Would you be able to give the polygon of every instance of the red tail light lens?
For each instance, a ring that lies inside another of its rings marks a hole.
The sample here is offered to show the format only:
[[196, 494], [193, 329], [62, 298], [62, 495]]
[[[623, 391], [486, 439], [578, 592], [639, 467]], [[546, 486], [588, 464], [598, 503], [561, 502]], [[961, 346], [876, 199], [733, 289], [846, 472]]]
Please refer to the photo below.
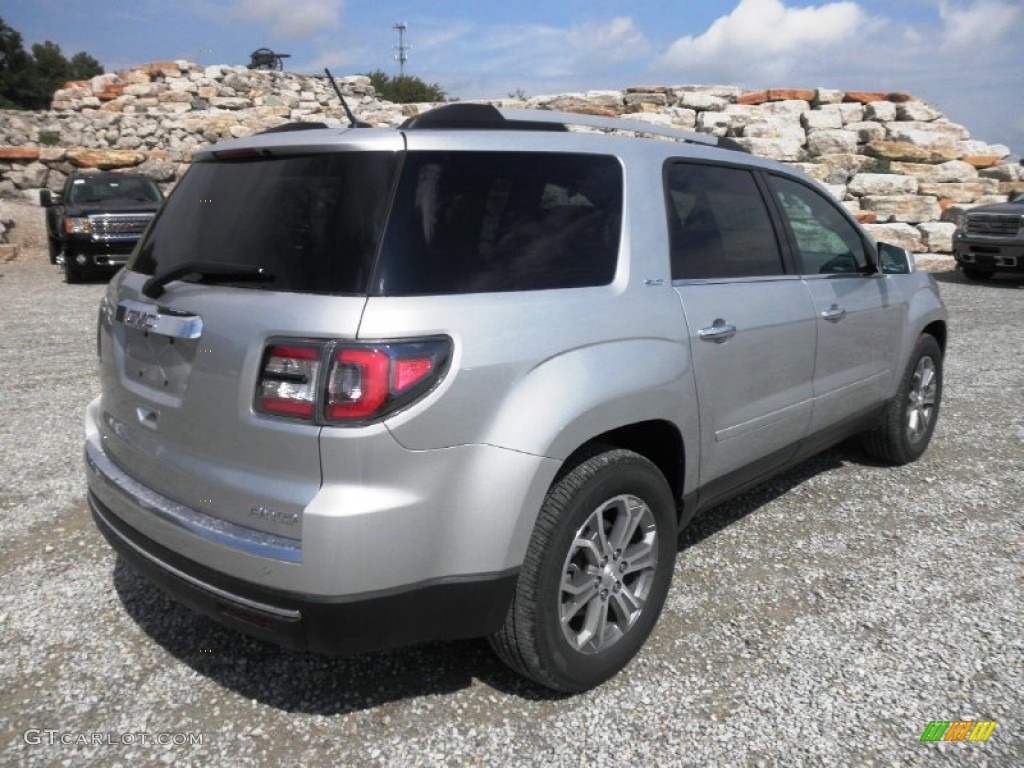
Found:
[[[407, 342], [363, 344], [343, 342], [272, 342], [266, 349], [255, 398], [255, 410], [260, 413], [332, 425], [361, 425], [381, 419], [407, 406], [427, 393], [440, 381], [446, 371], [451, 351], [451, 341], [445, 338]], [[326, 376], [319, 373], [326, 364]]]

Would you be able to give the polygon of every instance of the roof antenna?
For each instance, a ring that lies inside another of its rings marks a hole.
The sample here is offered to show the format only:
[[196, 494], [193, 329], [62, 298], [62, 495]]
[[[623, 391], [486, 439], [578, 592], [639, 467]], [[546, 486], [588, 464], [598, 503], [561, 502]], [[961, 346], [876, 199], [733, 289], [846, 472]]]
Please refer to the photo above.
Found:
[[336, 93], [353, 128], [361, 128], [372, 127], [369, 123], [358, 121], [346, 102], [339, 86], [327, 67], [324, 70]]

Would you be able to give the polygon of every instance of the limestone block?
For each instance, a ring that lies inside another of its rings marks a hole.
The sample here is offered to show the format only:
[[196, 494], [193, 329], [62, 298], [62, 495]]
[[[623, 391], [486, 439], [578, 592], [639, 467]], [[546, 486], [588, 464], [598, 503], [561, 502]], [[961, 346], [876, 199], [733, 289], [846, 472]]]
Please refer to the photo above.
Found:
[[595, 106], [620, 109], [624, 103], [624, 94], [620, 91], [588, 91], [585, 95], [585, 101]]
[[824, 182], [828, 180], [830, 172], [830, 168], [826, 165], [822, 163], [802, 162], [793, 162], [791, 166], [797, 168], [812, 178], [819, 181]]
[[652, 104], [665, 107], [668, 103], [668, 98], [665, 93], [626, 93], [624, 97], [624, 101], [626, 105], [645, 104]]
[[750, 138], [773, 138], [790, 139], [804, 144], [806, 133], [798, 121], [793, 119], [793, 116], [776, 116], [769, 116], [747, 123], [742, 129], [742, 136]]
[[31, 188], [39, 188], [45, 186], [49, 170], [47, 166], [41, 162], [31, 162], [22, 169], [22, 177], [21, 186]]
[[973, 202], [987, 194], [999, 194], [999, 181], [980, 178], [969, 182], [936, 182], [926, 181], [921, 183], [919, 187], [919, 194], [948, 199], [958, 203], [968, 203]]
[[849, 184], [849, 192], [856, 196], [875, 196], [914, 195], [918, 193], [919, 182], [917, 178], [893, 174], [865, 173], [858, 173]]
[[832, 104], [837, 104], [843, 101], [845, 96], [845, 92], [838, 90], [822, 88], [817, 88], [815, 94], [813, 102], [815, 105]]
[[813, 132], [807, 135], [807, 145], [809, 153], [813, 156], [817, 156], [829, 154], [838, 154], [855, 153], [857, 149], [857, 138], [855, 134], [841, 129], [839, 130], [826, 130]]
[[736, 141], [747, 150], [758, 156], [781, 161], [798, 161], [804, 158], [802, 142], [790, 139], [750, 138], [737, 138]]
[[916, 228], [905, 223], [889, 224], [874, 224], [866, 223], [864, 227], [872, 238], [877, 242], [885, 242], [898, 246], [915, 253], [921, 253], [926, 251], [921, 232]]
[[730, 102], [735, 102], [742, 93], [742, 89], [736, 86], [724, 85], [684, 85], [680, 86], [673, 86], [671, 90], [678, 96], [683, 92], [702, 93], [712, 96], [722, 98]]
[[845, 125], [845, 130], [853, 132], [857, 137], [858, 143], [867, 143], [874, 140], [884, 139], [887, 132], [885, 126], [879, 122], [869, 121], [861, 121], [863, 122], [849, 123]]
[[141, 152], [136, 151], [109, 149], [71, 149], [66, 152], [67, 159], [75, 166], [82, 168], [96, 168], [104, 170], [116, 168], [131, 167], [141, 164], [145, 159], [145, 155]]
[[917, 223], [939, 220], [942, 212], [935, 198], [931, 197], [921, 197], [914, 195], [887, 195], [883, 196], [861, 196], [861, 205], [864, 210], [874, 211], [877, 215], [880, 222], [892, 222]]
[[865, 119], [865, 108], [859, 103], [843, 103], [837, 106], [839, 111], [842, 116], [844, 125], [852, 123], [861, 122]]
[[727, 133], [732, 123], [732, 116], [726, 113], [718, 112], [705, 111], [697, 113], [696, 123], [698, 131], [715, 135], [716, 136], [725, 136]]
[[827, 173], [823, 181], [834, 184], [845, 184], [866, 165], [870, 162], [869, 158], [853, 153], [823, 154], [815, 160], [827, 169]]
[[794, 114], [798, 116], [803, 113], [810, 110], [810, 102], [805, 100], [788, 99], [790, 100], [772, 101], [765, 103], [761, 106], [762, 111], [771, 115], [777, 115]]
[[940, 163], [961, 158], [963, 152], [956, 146], [937, 146], [921, 147], [909, 142], [899, 141], [873, 140], [868, 143], [865, 149], [866, 154], [879, 158], [917, 163]]
[[891, 162], [890, 171], [894, 173], [918, 177], [921, 181], [938, 182], [965, 182], [972, 181], [978, 178], [978, 171], [974, 166], [959, 160], [955, 160], [937, 164], [898, 162]]
[[816, 130], [838, 129], [843, 126], [842, 117], [838, 110], [827, 110], [813, 109], [805, 112], [801, 114], [800, 119], [803, 127], [809, 131]]
[[948, 253], [952, 251], [952, 241], [953, 235], [957, 228], [957, 224], [950, 222], [928, 222], [917, 225], [917, 229], [921, 233], [923, 245], [928, 252]]
[[841, 201], [846, 197], [847, 189], [847, 185], [837, 184], [826, 184], [825, 187], [833, 196], [837, 201]]
[[1009, 196], [1014, 195], [1019, 195], [1024, 193], [1024, 180], [1020, 181], [1012, 182], [998, 182], [998, 190], [1000, 194]]
[[[721, 111], [725, 109], [729, 102], [724, 98], [705, 93], [697, 92], [684, 92], [679, 95], [677, 103], [678, 106], [691, 109], [698, 111]], [[629, 97], [627, 94], [627, 101]]]
[[980, 171], [976, 171], [981, 177], [995, 179], [1002, 182], [1012, 182], [1024, 180], [1024, 165], [1005, 163], [986, 168]]
[[903, 121], [920, 121], [927, 122], [936, 120], [943, 117], [943, 113], [924, 103], [919, 101], [911, 101], [897, 105], [896, 110], [897, 119]]
[[965, 140], [969, 138], [969, 132], [963, 125], [942, 121], [933, 122], [894, 122], [886, 125], [890, 139], [898, 141], [905, 140], [927, 143], [932, 136], [948, 140]]
[[209, 98], [209, 102], [212, 107], [232, 110], [243, 109], [250, 106], [249, 100], [242, 97], [225, 97], [217, 96]]
[[866, 104], [864, 108], [864, 119], [872, 121], [889, 123], [896, 120], [897, 116], [897, 109], [895, 104], [887, 101], [874, 101]]
[[991, 156], [1001, 159], [1010, 155], [1010, 149], [1004, 145], [990, 145], [982, 141], [965, 140], [959, 143], [961, 151], [964, 156], [984, 157]]

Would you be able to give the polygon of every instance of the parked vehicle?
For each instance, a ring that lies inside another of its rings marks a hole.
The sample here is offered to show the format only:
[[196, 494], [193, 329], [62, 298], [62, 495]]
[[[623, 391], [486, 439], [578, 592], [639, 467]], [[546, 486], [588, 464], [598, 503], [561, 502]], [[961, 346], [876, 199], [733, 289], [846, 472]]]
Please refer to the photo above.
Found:
[[40, 203], [45, 209], [50, 262], [62, 268], [67, 283], [76, 283], [93, 276], [111, 273], [123, 265], [163, 201], [163, 195], [155, 183], [143, 174], [110, 172], [76, 173], [68, 175], [61, 194], [53, 194], [48, 190], [40, 190]]
[[[98, 337], [103, 394], [88, 407], [85, 445], [90, 505], [98, 527], [124, 559], [184, 603], [234, 628], [295, 648], [348, 653], [440, 638], [487, 636], [503, 661], [542, 685], [562, 691], [583, 691], [612, 677], [637, 654], [657, 621], [672, 579], [679, 532], [694, 515], [851, 435], [861, 435], [870, 454], [897, 465], [918, 459], [930, 442], [940, 408], [947, 316], [935, 284], [901, 248], [875, 244], [824, 188], [792, 168], [735, 150], [727, 140], [640, 123], [579, 115], [452, 104], [415, 117], [398, 129], [325, 129], [278, 132], [227, 142], [198, 153], [125, 269], [112, 281], [100, 308]], [[661, 135], [673, 141], [566, 131], [568, 122]]]
[[974, 280], [990, 279], [996, 272], [1024, 274], [1024, 192], [1012, 197], [1011, 202], [974, 207], [962, 216], [954, 236], [954, 257], [960, 269], [967, 278]]

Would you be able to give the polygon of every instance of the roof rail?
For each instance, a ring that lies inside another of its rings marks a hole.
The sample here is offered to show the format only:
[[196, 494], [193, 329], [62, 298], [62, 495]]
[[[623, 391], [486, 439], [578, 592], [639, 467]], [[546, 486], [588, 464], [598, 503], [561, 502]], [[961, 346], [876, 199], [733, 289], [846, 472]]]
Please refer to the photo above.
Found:
[[626, 131], [666, 137], [695, 144], [745, 152], [749, 151], [732, 139], [673, 128], [635, 120], [539, 109], [509, 108], [497, 108], [489, 104], [457, 103], [435, 108], [405, 121], [401, 127], [405, 129], [480, 129], [503, 130], [564, 131], [570, 124], [601, 129]]

